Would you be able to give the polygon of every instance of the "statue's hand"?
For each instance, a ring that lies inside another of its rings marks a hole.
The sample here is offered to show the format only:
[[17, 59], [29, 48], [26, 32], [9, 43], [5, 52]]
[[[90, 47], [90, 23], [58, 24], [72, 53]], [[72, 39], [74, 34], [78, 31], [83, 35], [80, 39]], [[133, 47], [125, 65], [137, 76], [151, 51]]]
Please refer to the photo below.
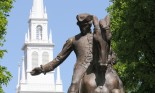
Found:
[[38, 75], [42, 73], [43, 72], [41, 68], [42, 67], [38, 67], [34, 68], [30, 73], [32, 76]]

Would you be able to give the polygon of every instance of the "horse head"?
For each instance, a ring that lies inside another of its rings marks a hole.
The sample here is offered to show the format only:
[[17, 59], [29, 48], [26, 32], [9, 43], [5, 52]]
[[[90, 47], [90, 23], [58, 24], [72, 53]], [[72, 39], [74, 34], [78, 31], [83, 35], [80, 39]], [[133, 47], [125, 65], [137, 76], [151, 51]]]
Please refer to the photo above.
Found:
[[97, 48], [96, 54], [98, 54], [98, 61], [101, 67], [106, 68], [109, 62], [108, 63], [109, 58], [111, 61], [111, 56], [109, 54], [110, 50], [111, 40], [112, 35], [110, 29], [110, 17], [107, 15], [105, 18], [100, 20], [99, 23], [100, 30], [96, 31], [94, 38], [96, 42], [95, 41], [96, 45], [95, 48]]

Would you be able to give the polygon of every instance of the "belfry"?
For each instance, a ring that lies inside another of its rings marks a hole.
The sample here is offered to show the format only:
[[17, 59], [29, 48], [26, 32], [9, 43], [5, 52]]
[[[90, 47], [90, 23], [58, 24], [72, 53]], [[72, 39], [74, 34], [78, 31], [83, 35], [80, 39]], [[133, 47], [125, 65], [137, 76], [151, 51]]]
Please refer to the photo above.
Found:
[[33, 5], [31, 11], [30, 9], [30, 14], [29, 18], [28, 23], [29, 24], [28, 31], [25, 35], [25, 41], [23, 46], [22, 49], [24, 51], [24, 55], [22, 59], [22, 65], [18, 67], [18, 83], [16, 89], [16, 93], [64, 93], [63, 88], [62, 82], [60, 74], [60, 67], [57, 67], [56, 74], [56, 80], [55, 77], [55, 71], [52, 71], [48, 73], [45, 75], [41, 74], [37, 76], [31, 76], [29, 72], [35, 67], [37, 67], [41, 65], [41, 64], [45, 64], [52, 60], [53, 58], [53, 51], [54, 45], [52, 39], [52, 35], [51, 31], [48, 31], [48, 19], [46, 9], [46, 7], [44, 7], [43, 0], [33, 0]]

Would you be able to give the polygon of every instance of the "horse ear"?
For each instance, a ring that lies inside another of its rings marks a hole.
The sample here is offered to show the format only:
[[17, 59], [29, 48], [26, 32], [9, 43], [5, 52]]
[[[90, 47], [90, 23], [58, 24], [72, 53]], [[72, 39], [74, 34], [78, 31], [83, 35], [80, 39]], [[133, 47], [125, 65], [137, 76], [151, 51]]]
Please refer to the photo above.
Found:
[[[102, 35], [103, 34], [106, 34], [106, 38], [109, 42], [111, 39], [112, 35], [110, 29], [110, 16], [108, 14], [105, 18], [100, 20], [99, 23]], [[103, 33], [103, 32], [104, 32], [105, 33]]]
[[103, 19], [106, 21], [106, 25], [109, 26], [110, 26], [110, 16], [108, 15]]
[[110, 16], [108, 14], [105, 18], [100, 20], [99, 23], [100, 27], [103, 28], [110, 27]]

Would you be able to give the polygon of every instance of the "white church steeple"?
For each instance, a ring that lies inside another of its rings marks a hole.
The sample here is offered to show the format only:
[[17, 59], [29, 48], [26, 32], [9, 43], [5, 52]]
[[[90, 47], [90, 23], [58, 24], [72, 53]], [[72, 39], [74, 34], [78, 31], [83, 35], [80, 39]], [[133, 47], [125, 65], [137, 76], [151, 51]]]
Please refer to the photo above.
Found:
[[[23, 46], [22, 49], [24, 52], [24, 56], [22, 64], [21, 79], [17, 85], [17, 93], [64, 93], [63, 91], [62, 82], [60, 76], [60, 70], [58, 66], [57, 77], [56, 83], [55, 80], [55, 71], [52, 71], [46, 74], [47, 75], [41, 74], [37, 76], [32, 76], [30, 75], [30, 71], [35, 67], [39, 67], [40, 65], [45, 64], [52, 60], [53, 58], [53, 51], [54, 45], [52, 39], [52, 33], [48, 31], [48, 26], [47, 11], [45, 6], [44, 8], [43, 0], [33, 0], [33, 5], [31, 11], [30, 9], [30, 14], [28, 23], [29, 25], [27, 33], [25, 35], [25, 41]], [[19, 74], [18, 76], [20, 76]], [[20, 71], [20, 68], [19, 69]], [[19, 73], [20, 75], [20, 72]]]

